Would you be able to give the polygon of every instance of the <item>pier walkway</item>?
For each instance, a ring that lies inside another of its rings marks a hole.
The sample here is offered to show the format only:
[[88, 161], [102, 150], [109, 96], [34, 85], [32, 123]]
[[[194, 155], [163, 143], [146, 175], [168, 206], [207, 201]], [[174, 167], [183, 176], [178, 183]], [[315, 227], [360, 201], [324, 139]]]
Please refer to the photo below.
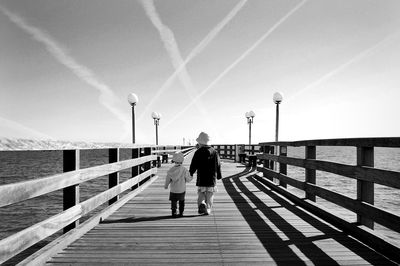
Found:
[[[129, 264], [144, 265], [158, 265], [163, 264], [174, 265], [183, 264], [202, 265], [366, 265], [396, 265], [383, 256], [351, 237], [291, 202], [270, 189], [264, 184], [264, 180], [258, 176], [255, 168], [246, 167], [242, 164], [224, 160], [222, 164], [223, 179], [219, 181], [212, 214], [208, 216], [199, 216], [197, 212], [195, 180], [188, 184], [184, 217], [172, 219], [168, 195], [169, 191], [163, 188], [165, 173], [172, 164], [165, 164], [158, 169], [158, 178], [147, 188], [90, 231], [48, 261], [49, 265], [71, 264], [92, 265], [125, 265]], [[185, 160], [185, 165], [189, 167], [191, 154]]]

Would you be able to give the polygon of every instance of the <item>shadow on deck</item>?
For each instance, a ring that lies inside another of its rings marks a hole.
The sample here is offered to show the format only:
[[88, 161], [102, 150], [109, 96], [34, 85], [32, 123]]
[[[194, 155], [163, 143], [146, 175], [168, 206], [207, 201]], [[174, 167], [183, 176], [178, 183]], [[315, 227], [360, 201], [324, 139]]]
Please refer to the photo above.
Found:
[[[306, 211], [298, 207], [270, 189], [264, 183], [264, 179], [257, 175], [249, 175], [247, 174], [256, 169], [246, 168], [243, 172], [223, 179], [225, 189], [252, 230], [263, 245], [267, 253], [276, 264], [309, 265], [311, 261], [313, 265], [369, 265], [395, 265], [394, 263], [377, 254], [373, 250], [328, 224]], [[262, 200], [257, 194], [262, 192], [272, 200], [270, 204]], [[245, 183], [249, 183], [258, 190], [250, 190]], [[285, 209], [281, 213], [277, 209]]]
[[159, 178], [143, 193], [126, 204], [111, 216], [49, 261], [50, 264], [115, 264], [159, 265], [164, 264], [174, 265], [179, 264], [255, 265], [395, 265], [395, 264], [366, 246], [315, 216], [295, 205], [267, 187], [263, 179], [255, 174], [255, 168], [246, 168], [239, 164], [230, 162], [223, 162], [223, 180], [219, 184], [219, 190], [215, 197], [213, 212], [210, 216], [197, 216], [196, 189], [194, 180], [188, 184], [186, 202], [185, 216], [177, 219], [171, 218], [168, 197], [168, 191], [163, 189], [164, 176], [169, 164], [159, 169]]

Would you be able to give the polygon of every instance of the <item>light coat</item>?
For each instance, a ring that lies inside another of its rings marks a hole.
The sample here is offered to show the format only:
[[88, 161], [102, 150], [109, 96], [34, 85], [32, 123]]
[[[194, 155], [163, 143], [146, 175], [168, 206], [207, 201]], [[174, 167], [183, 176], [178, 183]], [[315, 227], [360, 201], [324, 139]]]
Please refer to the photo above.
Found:
[[186, 191], [186, 183], [191, 181], [193, 178], [190, 174], [188, 170], [183, 166], [178, 164], [176, 164], [169, 169], [167, 173], [164, 187], [167, 189], [169, 184], [170, 186], [170, 192], [175, 193], [181, 193]]

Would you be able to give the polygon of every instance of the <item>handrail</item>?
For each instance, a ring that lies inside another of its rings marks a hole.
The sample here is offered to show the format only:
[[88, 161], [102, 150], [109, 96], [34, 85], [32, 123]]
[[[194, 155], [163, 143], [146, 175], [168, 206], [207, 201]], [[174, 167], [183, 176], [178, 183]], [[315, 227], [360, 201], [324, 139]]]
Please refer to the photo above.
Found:
[[[24, 201], [59, 190], [63, 190], [64, 210], [57, 214], [27, 228], [17, 233], [0, 240], [0, 264], [15, 256], [27, 248], [54, 234], [64, 228], [64, 234], [74, 228], [79, 229], [79, 219], [104, 203], [109, 202], [110, 206], [119, 206], [119, 195], [124, 192], [133, 189], [123, 199], [134, 197], [145, 183], [151, 183], [156, 179], [157, 169], [156, 167], [157, 155], [151, 155], [157, 148], [157, 146], [136, 146], [133, 148], [123, 148], [128, 150], [132, 150], [132, 159], [119, 161], [120, 148], [109, 148], [109, 163], [83, 169], [79, 169], [80, 159], [80, 150], [63, 150], [64, 169], [64, 173], [49, 176], [32, 180], [3, 185], [0, 186], [0, 207], [6, 206]], [[83, 183], [105, 175], [109, 175], [109, 189], [91, 197], [83, 202], [79, 202], [79, 185]], [[122, 183], [119, 183], [119, 171], [132, 168], [132, 173], [131, 178]], [[89, 229], [85, 226], [85, 230], [89, 230], [97, 224], [92, 221]], [[192, 147], [185, 147], [184, 151], [191, 151]], [[181, 151], [181, 146], [174, 146], [177, 150]], [[91, 149], [90, 151], [100, 150], [98, 149]], [[107, 216], [100, 216], [104, 218]]]
[[259, 145], [264, 146], [290, 146], [294, 147], [309, 146], [342, 146], [365, 147], [400, 147], [400, 137], [394, 137], [390, 138], [386, 137], [380, 138], [350, 138], [328, 139], [304, 140], [299, 141], [295, 141], [263, 142], [259, 143]]
[[[258, 165], [257, 170], [263, 174], [262, 182], [272, 188], [326, 220], [345, 230], [363, 242], [374, 245], [377, 250], [400, 262], [400, 248], [392, 244], [384, 237], [377, 236], [374, 232], [368, 229], [374, 229], [374, 223], [378, 223], [395, 232], [400, 232], [400, 216], [384, 209], [374, 206], [374, 183], [396, 189], [400, 189], [400, 172], [391, 170], [378, 169], [374, 167], [374, 147], [400, 148], [400, 138], [353, 138], [351, 139], [332, 139], [310, 140], [287, 142], [266, 142], [260, 143], [263, 153], [257, 154], [257, 159], [263, 161], [263, 166]], [[316, 171], [322, 171], [357, 180], [357, 194], [355, 199], [337, 192], [332, 191], [317, 184], [316, 179]], [[352, 165], [316, 159], [316, 150], [317, 146], [340, 146], [355, 147], [357, 151], [357, 165]], [[347, 222], [346, 220], [325, 211], [316, 201], [316, 196], [352, 211], [357, 214], [357, 224]], [[305, 168], [304, 182], [287, 175], [287, 165]], [[289, 157], [287, 153], [288, 147], [304, 147], [305, 159]], [[306, 198], [300, 198], [286, 189], [288, 185], [304, 191]]]

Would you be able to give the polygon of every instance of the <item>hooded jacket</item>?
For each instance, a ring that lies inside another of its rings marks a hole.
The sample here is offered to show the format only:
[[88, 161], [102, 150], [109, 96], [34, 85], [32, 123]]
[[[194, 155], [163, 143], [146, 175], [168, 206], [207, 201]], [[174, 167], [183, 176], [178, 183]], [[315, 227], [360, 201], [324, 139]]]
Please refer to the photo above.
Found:
[[221, 170], [220, 159], [218, 154], [215, 149], [210, 146], [201, 146], [195, 153], [192, 159], [190, 167], [190, 174], [193, 175], [197, 170], [197, 175], [196, 186], [207, 187], [214, 187], [216, 184], [216, 179], [222, 179]]
[[170, 192], [175, 193], [181, 193], [186, 191], [186, 182], [190, 182], [193, 178], [187, 169], [181, 165], [175, 164], [177, 165], [172, 166], [167, 172], [164, 188], [168, 188], [168, 185], [170, 185]]

